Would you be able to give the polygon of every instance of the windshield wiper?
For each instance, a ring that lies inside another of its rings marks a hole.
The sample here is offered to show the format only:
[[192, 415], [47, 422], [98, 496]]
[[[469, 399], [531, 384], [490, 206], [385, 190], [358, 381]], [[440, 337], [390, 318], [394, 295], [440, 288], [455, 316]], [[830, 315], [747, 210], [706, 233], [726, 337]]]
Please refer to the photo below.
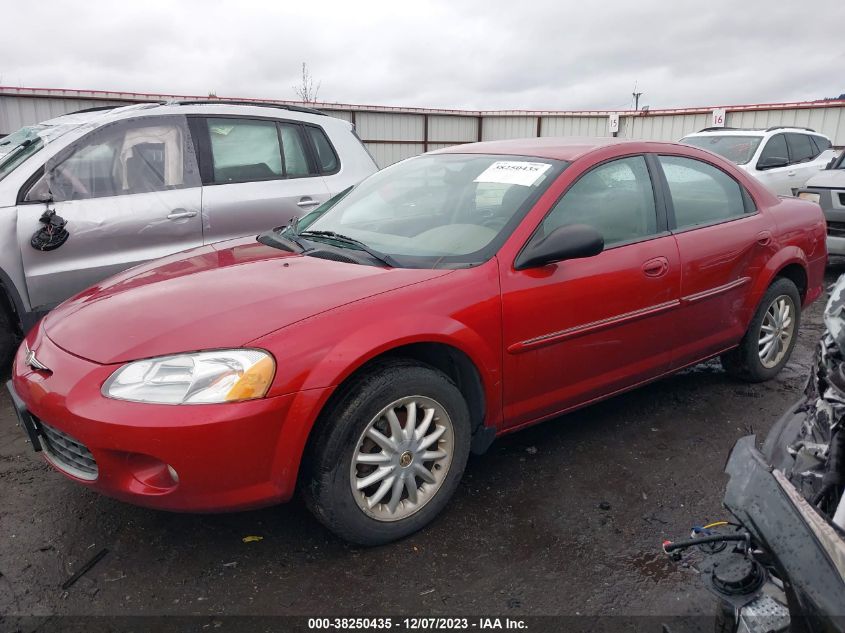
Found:
[[305, 249], [297, 240], [284, 236], [281, 231], [274, 229], [262, 233], [257, 236], [257, 241], [263, 244], [291, 252], [298, 253], [302, 253]]
[[[37, 139], [30, 138], [24, 140], [18, 144], [6, 151], [0, 154], [0, 158], [4, 159], [9, 158], [17, 153], [33, 144]], [[0, 141], [0, 145], [9, 145], [11, 141], [7, 141], [4, 143]]]
[[278, 230], [278, 233], [282, 235], [287, 239], [293, 242], [303, 250], [307, 249], [297, 238], [300, 236], [299, 225], [302, 218], [297, 216], [291, 218], [288, 225]]
[[401, 266], [389, 255], [385, 254], [373, 249], [363, 242], [354, 238], [331, 231], [312, 231], [306, 230], [296, 235], [304, 237], [324, 237], [351, 246], [368, 254], [375, 259], [390, 267], [398, 268]]

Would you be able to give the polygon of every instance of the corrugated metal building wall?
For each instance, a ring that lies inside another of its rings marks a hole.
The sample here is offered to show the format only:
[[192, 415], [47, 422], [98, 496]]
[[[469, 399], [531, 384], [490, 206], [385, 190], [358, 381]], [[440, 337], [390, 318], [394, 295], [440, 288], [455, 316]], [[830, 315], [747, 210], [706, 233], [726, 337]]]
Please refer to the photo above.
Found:
[[0, 136], [8, 134], [22, 127], [72, 112], [90, 108], [112, 105], [125, 105], [127, 102], [92, 99], [27, 97], [21, 96], [7, 96], [0, 93]]
[[[315, 106], [328, 114], [351, 121], [381, 167], [414, 155], [455, 144], [485, 140], [546, 136], [609, 136], [608, 121], [611, 112], [545, 111], [464, 111], [319, 103]], [[171, 99], [203, 99], [207, 97], [109, 92], [0, 87], [0, 137], [22, 127], [66, 113], [98, 106]], [[838, 148], [845, 146], [845, 101], [726, 106], [726, 126], [764, 128], [779, 125], [810, 127], [830, 137]], [[689, 108], [644, 112], [619, 111], [619, 137], [671, 141], [710, 125], [712, 108]], [[257, 102], [296, 104], [285, 100], [249, 100]]]

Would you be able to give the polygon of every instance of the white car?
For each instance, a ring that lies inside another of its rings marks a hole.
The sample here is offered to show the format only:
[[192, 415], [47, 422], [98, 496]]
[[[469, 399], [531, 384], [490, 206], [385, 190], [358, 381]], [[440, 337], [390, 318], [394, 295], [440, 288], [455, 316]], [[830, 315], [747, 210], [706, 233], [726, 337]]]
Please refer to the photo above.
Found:
[[837, 156], [829, 138], [808, 128], [778, 126], [765, 129], [708, 128], [682, 138], [680, 142], [716, 153], [733, 162], [766, 185], [773, 192], [780, 195], [794, 195], [809, 179], [827, 166]]

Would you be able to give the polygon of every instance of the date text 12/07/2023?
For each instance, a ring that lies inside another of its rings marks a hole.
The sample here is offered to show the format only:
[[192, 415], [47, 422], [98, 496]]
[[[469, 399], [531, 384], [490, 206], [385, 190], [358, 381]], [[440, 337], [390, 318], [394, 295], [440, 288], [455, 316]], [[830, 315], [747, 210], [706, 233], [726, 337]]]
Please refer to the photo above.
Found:
[[308, 630], [423, 630], [433, 631], [446, 630], [519, 630], [528, 628], [524, 619], [514, 618], [486, 617], [471, 618], [425, 617], [408, 617], [400, 619], [374, 617], [374, 618], [357, 617], [353, 618], [308, 618]]

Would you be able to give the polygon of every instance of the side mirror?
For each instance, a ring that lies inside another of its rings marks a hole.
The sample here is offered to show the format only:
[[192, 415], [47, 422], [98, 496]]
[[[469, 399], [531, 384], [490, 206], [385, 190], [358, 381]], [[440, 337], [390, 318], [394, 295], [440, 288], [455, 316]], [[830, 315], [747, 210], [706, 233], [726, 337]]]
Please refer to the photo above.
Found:
[[788, 158], [777, 156], [770, 156], [765, 158], [760, 159], [757, 164], [757, 168], [761, 170], [787, 166], [789, 162]]
[[515, 264], [517, 270], [543, 266], [550, 263], [571, 259], [592, 257], [602, 252], [604, 247], [604, 238], [594, 227], [582, 224], [560, 226], [538, 241], [530, 243], [518, 257]]
[[826, 165], [824, 169], [827, 170], [833, 169], [833, 167], [836, 162], [838, 157], [834, 155]]

